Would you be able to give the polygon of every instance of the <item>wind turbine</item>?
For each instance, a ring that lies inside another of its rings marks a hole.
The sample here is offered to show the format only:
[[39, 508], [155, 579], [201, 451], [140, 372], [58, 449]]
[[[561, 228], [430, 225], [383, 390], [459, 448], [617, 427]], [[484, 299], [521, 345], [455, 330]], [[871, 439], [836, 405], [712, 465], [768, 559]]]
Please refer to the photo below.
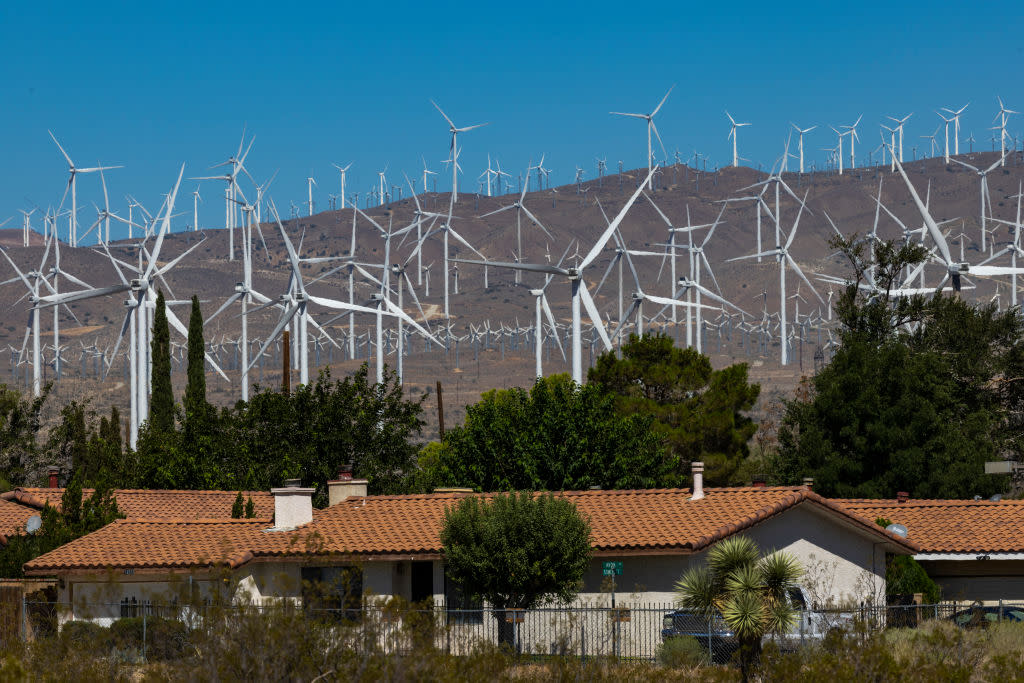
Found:
[[[806, 210], [806, 193], [802, 200], [798, 198], [800, 206], [791, 231], [784, 246], [781, 242], [781, 230], [776, 230], [777, 243], [775, 249], [759, 255], [775, 255], [779, 266], [780, 300], [780, 343], [781, 355], [780, 362], [783, 366], [788, 364], [787, 309], [786, 284], [786, 273], [787, 263], [808, 286], [818, 299], [824, 304], [824, 300], [820, 296], [797, 263], [790, 254], [790, 248], [795, 238], [802, 213]], [[754, 254], [728, 259], [728, 261], [733, 261], [750, 258], [756, 258], [759, 254]]]
[[343, 167], [336, 163], [332, 164], [340, 173], [340, 192], [341, 204], [339, 208], [344, 209], [346, 200], [345, 185], [346, 173], [353, 163], [350, 163]]
[[568, 281], [571, 289], [572, 333], [572, 351], [571, 355], [572, 379], [578, 384], [582, 384], [583, 379], [582, 360], [582, 346], [581, 305], [585, 308], [606, 350], [612, 350], [612, 345], [603, 324], [600, 314], [583, 281], [584, 271], [600, 254], [617, 229], [626, 214], [643, 191], [643, 184], [649, 183], [657, 165], [649, 173], [645, 183], [641, 184], [581, 261], [573, 267], [565, 268], [548, 264], [536, 264], [465, 260], [454, 259], [459, 262], [516, 269], [547, 274], [564, 276]]
[[902, 118], [898, 118], [890, 116], [887, 117], [895, 123], [894, 127], [898, 134], [898, 159], [902, 164], [903, 160], [903, 131], [905, 123], [913, 116], [913, 112]]
[[199, 187], [197, 186], [193, 193], [194, 213], [193, 227], [193, 231], [198, 231], [198, 204], [201, 200], [200, 192], [199, 191]]
[[726, 110], [725, 112], [731, 123], [731, 127], [727, 139], [732, 139], [733, 155], [733, 167], [738, 167], [738, 160], [737, 131], [739, 127], [753, 125], [749, 123], [737, 123]]
[[1005, 166], [1006, 147], [1005, 144], [1007, 136], [1006, 127], [1009, 115], [1020, 113], [1019, 112], [1007, 109], [1004, 105], [1000, 97], [997, 96], [1000, 109], [993, 121], [999, 119], [1000, 123], [998, 127], [993, 127], [993, 130], [1000, 130], [1000, 136], [1001, 165]]
[[653, 190], [653, 171], [656, 166], [653, 165], [652, 132], [657, 139], [665, 154], [664, 146], [654, 122], [654, 117], [659, 111], [674, 88], [674, 84], [650, 114], [616, 112], [610, 112], [610, 114], [642, 119], [647, 122], [647, 162], [648, 174], [647, 181], [649, 190]]
[[856, 167], [855, 148], [855, 140], [859, 142], [859, 137], [857, 134], [857, 127], [862, 119], [863, 115], [860, 115], [853, 125], [840, 126], [845, 129], [850, 138], [850, 167], [851, 171]]
[[954, 162], [972, 170], [980, 177], [980, 202], [981, 248], [983, 252], [986, 247], [986, 205], [991, 211], [991, 207], [987, 177], [988, 174], [1003, 163], [1007, 153], [1005, 151], [999, 159], [992, 164], [983, 171], [978, 168], [957, 159], [953, 159]]
[[[29, 247], [30, 245], [31, 226], [30, 217], [36, 210], [34, 207], [31, 211], [27, 211], [19, 209], [19, 211], [23, 216], [22, 224], [23, 240], [23, 247]], [[2, 223], [0, 223], [0, 227], [7, 222], [6, 220]]]
[[308, 176], [307, 179], [308, 198], [307, 202], [308, 212], [307, 216], [313, 216], [313, 208], [312, 187], [317, 184], [315, 180], [312, 176]]
[[[457, 183], [458, 165], [457, 161], [459, 153], [459, 149], [457, 145], [457, 137], [459, 133], [463, 133], [474, 129], [489, 125], [489, 122], [465, 127], [457, 127], [454, 123], [436, 103], [432, 99], [431, 102], [443, 117], [449, 125], [451, 137], [450, 140], [450, 146], [452, 166], [452, 203], [457, 202], [458, 198]], [[426, 166], [424, 166], [424, 179], [426, 179]], [[447, 272], [445, 276], [447, 280]]]
[[803, 136], [817, 128], [817, 126], [812, 126], [806, 129], [802, 129], [791, 122], [791, 126], [798, 132], [799, 166], [799, 170], [802, 175], [804, 172], [804, 153]]
[[73, 161], [55, 137], [51, 130], [48, 132], [67, 162], [69, 167], [69, 176], [68, 185], [62, 198], [61, 203], [62, 205], [67, 193], [70, 188], [72, 204], [70, 222], [69, 244], [73, 247], [78, 247], [77, 220], [77, 184], [76, 179], [78, 174], [83, 173], [89, 173], [120, 168], [123, 166], [109, 166], [105, 167], [101, 166], [86, 168], [79, 168], [75, 166]]
[[214, 180], [223, 180], [227, 182], [227, 186], [225, 190], [225, 227], [228, 231], [229, 239], [229, 260], [235, 260], [235, 249], [234, 240], [237, 217], [236, 208], [237, 204], [236, 200], [239, 189], [237, 181], [238, 175], [245, 171], [244, 162], [254, 142], [254, 138], [251, 139], [249, 145], [243, 154], [245, 130], [242, 135], [237, 153], [231, 156], [226, 161], [210, 166], [214, 168], [230, 165], [232, 169], [223, 175], [217, 176], [196, 177], [190, 179], [197, 180], [209, 179]]
[[[960, 118], [961, 115], [971, 103], [968, 103], [959, 109], [955, 110], [948, 108], [943, 108], [943, 110], [950, 114], [952, 121], [954, 124], [954, 154], [959, 155]], [[947, 164], [948, 162], [948, 144], [947, 146]], [[947, 135], [947, 142], [948, 140], [948, 133]]]
[[[516, 235], [517, 245], [516, 256], [519, 261], [523, 260], [521, 222], [521, 216], [524, 212], [529, 219], [539, 227], [549, 238], [554, 239], [552, 235], [532, 212], [524, 204], [528, 186], [524, 183], [518, 200], [509, 205], [500, 208], [483, 215], [480, 218], [488, 217], [514, 208], [516, 212]], [[529, 163], [526, 173], [528, 177], [533, 167]], [[520, 281], [518, 270], [516, 273], [516, 283]]]

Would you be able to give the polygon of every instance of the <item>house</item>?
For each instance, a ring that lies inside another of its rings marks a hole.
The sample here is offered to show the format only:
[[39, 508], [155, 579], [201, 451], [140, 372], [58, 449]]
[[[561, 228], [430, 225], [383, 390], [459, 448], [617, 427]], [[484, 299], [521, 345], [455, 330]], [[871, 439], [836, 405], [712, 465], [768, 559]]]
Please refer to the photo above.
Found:
[[1024, 500], [915, 500], [903, 492], [894, 500], [847, 499], [834, 501], [837, 505], [870, 521], [882, 519], [907, 527], [907, 538], [920, 549], [913, 555], [941, 588], [944, 600], [963, 600], [989, 602], [1005, 601], [1024, 602]]
[[[71, 606], [68, 617], [109, 621], [121, 615], [120, 605], [168, 602], [184, 594], [209, 600], [230, 585], [233, 598], [266, 605], [283, 599], [305, 603], [304, 587], [313, 579], [344, 584], [342, 602], [367, 596], [396, 597], [454, 607], [464, 605], [457, 588], [446, 582], [440, 535], [444, 511], [472, 493], [464, 490], [444, 490], [426, 495], [366, 496], [366, 480], [340, 479], [329, 484], [331, 505], [322, 511], [311, 509], [312, 490], [294, 483], [274, 490], [275, 521], [187, 518], [128, 517], [26, 563], [26, 575], [58, 577], [61, 602]], [[809, 487], [702, 488], [702, 470], [695, 470], [695, 489], [611, 490], [567, 491], [554, 494], [572, 501], [591, 522], [593, 559], [577, 602], [582, 605], [608, 605], [611, 587], [602, 570], [605, 562], [622, 563], [615, 587], [618, 606], [673, 602], [675, 581], [689, 568], [700, 565], [715, 542], [736, 534], [748, 535], [764, 549], [786, 550], [807, 566], [807, 593], [820, 605], [879, 603], [884, 599], [885, 555], [918, 553], [917, 545], [814, 493]]]

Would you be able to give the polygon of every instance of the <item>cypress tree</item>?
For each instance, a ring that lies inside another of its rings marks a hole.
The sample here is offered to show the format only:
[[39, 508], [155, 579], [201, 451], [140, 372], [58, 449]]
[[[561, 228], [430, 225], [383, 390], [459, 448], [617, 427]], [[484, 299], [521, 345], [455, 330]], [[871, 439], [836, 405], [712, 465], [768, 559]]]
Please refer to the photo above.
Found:
[[193, 294], [188, 333], [188, 358], [187, 381], [184, 400], [186, 427], [190, 421], [201, 420], [205, 416], [207, 407], [205, 373], [205, 343], [203, 333], [203, 321], [198, 297]]
[[243, 515], [244, 506], [242, 493], [239, 491], [232, 506], [231, 517], [235, 519], [240, 519]]
[[152, 390], [149, 422], [153, 431], [166, 433], [174, 430], [174, 400], [171, 382], [170, 347], [169, 330], [163, 291], [158, 291], [156, 306], [153, 322], [153, 336], [151, 348], [152, 366], [151, 386]]

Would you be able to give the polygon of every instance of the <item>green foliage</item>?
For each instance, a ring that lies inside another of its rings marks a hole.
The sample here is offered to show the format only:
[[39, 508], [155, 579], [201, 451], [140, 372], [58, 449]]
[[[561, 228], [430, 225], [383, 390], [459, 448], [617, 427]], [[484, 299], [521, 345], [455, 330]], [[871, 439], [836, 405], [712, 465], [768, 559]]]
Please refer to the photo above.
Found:
[[696, 667], [708, 664], [708, 649], [693, 637], [675, 637], [664, 640], [656, 649], [656, 660], [663, 666], [672, 668]]
[[[1024, 444], [1024, 388], [1018, 380], [1024, 373], [1024, 319], [1016, 308], [1001, 313], [992, 306], [975, 307], [958, 298], [935, 295], [929, 300], [888, 296], [901, 268], [918, 263], [921, 254], [884, 245], [877, 247], [880, 263], [873, 280], [880, 289], [865, 295], [854, 286], [847, 288], [837, 309], [843, 324], [842, 343], [829, 365], [811, 379], [802, 395], [787, 403], [779, 435], [779, 450], [771, 465], [780, 483], [796, 483], [806, 476], [814, 477], [816, 490], [827, 496], [880, 498], [904, 489], [919, 498], [967, 498], [977, 495], [987, 496], [1005, 489], [1006, 481], [983, 473], [983, 463], [1020, 453]], [[856, 251], [852, 251], [857, 273], [867, 272]]]
[[188, 332], [188, 341], [187, 358], [188, 362], [186, 387], [184, 399], [185, 425], [186, 430], [194, 433], [199, 430], [193, 429], [197, 420], [201, 424], [205, 419], [210, 410], [206, 397], [205, 358], [205, 344], [203, 330], [203, 320], [198, 297], [193, 294]]
[[61, 408], [61, 422], [51, 430], [47, 444], [46, 452], [52, 463], [67, 463], [72, 479], [77, 479], [83, 486], [93, 488], [120, 485], [132, 477], [131, 460], [123, 448], [120, 429], [120, 415], [115, 406], [111, 408], [110, 417], [102, 416], [97, 425], [95, 412], [90, 409], [87, 402], [72, 401]]
[[365, 364], [351, 376], [333, 382], [327, 369], [314, 381], [287, 394], [257, 389], [248, 401], [210, 416], [202, 433], [184, 440], [181, 433], [155, 434], [149, 429], [140, 434], [140, 467], [138, 485], [151, 488], [265, 490], [278, 485], [286, 478], [299, 478], [318, 489], [314, 501], [322, 507], [327, 501], [326, 482], [335, 477], [343, 464], [352, 463], [356, 472], [370, 480], [370, 493], [386, 494], [403, 492], [407, 475], [414, 468], [416, 449], [410, 439], [422, 429], [422, 400], [406, 400], [395, 374], [387, 370], [383, 385], [370, 382]]
[[577, 387], [566, 374], [540, 378], [529, 392], [519, 388], [487, 391], [478, 403], [467, 407], [466, 423], [447, 431], [444, 447], [432, 447], [420, 461], [424, 469], [420, 486], [463, 486], [485, 491], [584, 489], [595, 485], [607, 488], [646, 488], [676, 485], [679, 481], [677, 459], [663, 449], [660, 438], [651, 431], [651, 415], [621, 415], [617, 409], [615, 396], [596, 383]]
[[712, 485], [727, 485], [739, 483], [738, 472], [741, 462], [749, 455], [747, 444], [756, 430], [756, 424], [742, 412], [753, 408], [760, 392], [760, 385], [748, 383], [748, 366], [742, 363], [713, 371], [709, 358], [692, 349], [675, 348], [671, 337], [660, 334], [631, 335], [628, 343], [621, 347], [621, 359], [613, 352], [603, 353], [588, 374], [588, 381], [599, 383], [616, 394], [619, 412], [623, 415], [649, 415], [653, 417], [652, 431], [663, 438], [670, 452], [677, 460], [680, 477], [687, 476], [691, 461], [705, 462], [707, 482]]
[[30, 560], [98, 529], [123, 516], [119, 511], [109, 488], [98, 488], [84, 501], [80, 478], [75, 476], [63, 492], [60, 510], [46, 505], [41, 512], [42, 526], [34, 535], [21, 534], [10, 536], [7, 544], [0, 552], [0, 578], [21, 578], [23, 574], [23, 565]]
[[796, 558], [784, 552], [774, 552], [763, 555], [752, 540], [744, 536], [732, 536], [716, 543], [708, 552], [706, 565], [688, 570], [676, 584], [677, 598], [681, 606], [708, 617], [719, 613], [738, 639], [742, 673], [746, 680], [752, 666], [757, 662], [763, 637], [771, 633], [784, 633], [795, 625], [798, 611], [789, 601], [789, 591], [795, 588], [803, 570]]
[[548, 494], [512, 493], [487, 498], [468, 496], [446, 510], [441, 533], [447, 576], [471, 598], [488, 600], [498, 611], [510, 608], [528, 609], [552, 602], [569, 603], [579, 591], [591, 554], [589, 524], [570, 501]]
[[151, 430], [157, 433], [168, 433], [174, 430], [175, 418], [174, 399], [171, 381], [170, 348], [170, 337], [164, 296], [162, 290], [158, 292], [153, 320], [151, 351], [152, 364], [150, 414], [148, 420]]
[[937, 583], [930, 577], [922, 566], [912, 556], [896, 555], [888, 558], [886, 565], [886, 587], [887, 599], [890, 603], [895, 596], [919, 593], [923, 594], [923, 604], [938, 604], [941, 600], [941, 590]]
[[239, 491], [232, 506], [231, 513], [231, 517], [235, 519], [239, 519], [243, 517], [244, 507], [243, 497], [241, 491]]
[[106, 633], [100, 633], [99, 646], [139, 657], [144, 653], [147, 661], [163, 661], [180, 659], [190, 652], [194, 635], [185, 623], [179, 620], [155, 616], [121, 618], [113, 622]]
[[251, 495], [247, 499], [244, 510], [244, 515], [246, 519], [251, 519], [255, 518], [255, 505]]
[[39, 397], [31, 399], [5, 384], [0, 384], [0, 488], [5, 489], [26, 484], [26, 467], [33, 463], [38, 452], [36, 439], [41, 427], [40, 413], [51, 389], [50, 383], [45, 385]]

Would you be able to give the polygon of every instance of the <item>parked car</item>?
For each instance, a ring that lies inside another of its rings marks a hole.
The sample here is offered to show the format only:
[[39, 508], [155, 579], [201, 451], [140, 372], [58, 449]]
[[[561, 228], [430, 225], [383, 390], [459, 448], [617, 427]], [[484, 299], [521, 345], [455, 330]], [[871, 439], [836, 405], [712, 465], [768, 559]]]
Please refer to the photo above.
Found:
[[1016, 606], [989, 606], [975, 605], [967, 609], [957, 612], [950, 616], [948, 620], [963, 628], [986, 628], [992, 624], [1001, 621], [1024, 622], [1024, 610]]
[[727, 663], [738, 648], [738, 642], [733, 632], [728, 628], [720, 615], [715, 615], [711, 619], [691, 611], [680, 609], [666, 614], [663, 621], [662, 640], [690, 637], [695, 639], [709, 654], [709, 659], [715, 663]]

